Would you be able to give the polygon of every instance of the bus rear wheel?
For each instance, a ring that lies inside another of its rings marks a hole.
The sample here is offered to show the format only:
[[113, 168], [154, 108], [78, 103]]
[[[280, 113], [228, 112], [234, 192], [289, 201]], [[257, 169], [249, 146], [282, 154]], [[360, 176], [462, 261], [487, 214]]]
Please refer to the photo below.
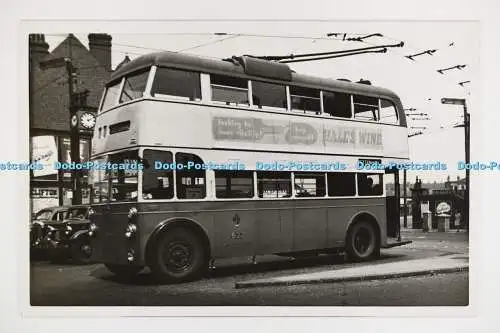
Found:
[[365, 261], [377, 257], [380, 252], [380, 247], [376, 231], [373, 225], [366, 221], [358, 221], [348, 231], [346, 243], [346, 252], [350, 261]]
[[191, 230], [184, 228], [174, 228], [160, 235], [152, 254], [152, 258], [150, 266], [152, 272], [159, 281], [163, 283], [177, 283], [191, 281], [200, 278], [204, 273], [208, 267], [208, 257], [205, 249], [199, 237]]

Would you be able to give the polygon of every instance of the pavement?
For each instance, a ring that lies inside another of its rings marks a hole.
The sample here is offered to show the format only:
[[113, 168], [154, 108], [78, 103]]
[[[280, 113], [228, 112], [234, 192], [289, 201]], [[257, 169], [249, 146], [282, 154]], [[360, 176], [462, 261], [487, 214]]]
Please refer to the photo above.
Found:
[[340, 282], [377, 280], [455, 272], [468, 272], [468, 232], [425, 232], [413, 229], [403, 229], [402, 238], [413, 242], [397, 249], [391, 253], [441, 249], [433, 256], [393, 262], [386, 262], [368, 265], [361, 263], [354, 266], [336, 269], [331, 267], [325, 270], [265, 278], [239, 281], [235, 283], [235, 289], [269, 286], [284, 286], [306, 284], [335, 283]]

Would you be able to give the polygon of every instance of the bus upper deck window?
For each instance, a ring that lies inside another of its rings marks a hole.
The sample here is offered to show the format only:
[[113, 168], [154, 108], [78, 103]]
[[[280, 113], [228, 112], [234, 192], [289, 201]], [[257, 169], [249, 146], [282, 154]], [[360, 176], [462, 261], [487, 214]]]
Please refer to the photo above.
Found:
[[139, 73], [126, 77], [122, 93], [120, 97], [120, 103], [126, 102], [132, 100], [140, 98], [143, 96], [149, 74], [149, 69], [148, 71]]
[[323, 105], [324, 113], [328, 114], [335, 117], [351, 118], [352, 114], [351, 109], [351, 95], [344, 93], [335, 92], [331, 92], [323, 91]]
[[355, 119], [373, 121], [377, 121], [378, 119], [379, 100], [375, 97], [356, 95], [353, 96], [354, 117]]
[[252, 94], [253, 104], [259, 107], [259, 108], [264, 106], [269, 107], [280, 108], [287, 109], [287, 100], [286, 87], [282, 85], [257, 81], [252, 81]]
[[218, 75], [210, 74], [210, 79], [212, 98], [213, 101], [220, 102], [228, 104], [245, 105], [249, 106], [248, 91], [248, 80], [229, 76]]
[[105, 110], [115, 106], [118, 97], [121, 81], [118, 81], [111, 85], [106, 88], [101, 110]]
[[320, 90], [316, 89], [307, 88], [294, 86], [290, 86], [291, 104], [291, 109], [295, 111], [309, 112], [317, 114], [321, 114]]
[[157, 68], [152, 87], [152, 97], [172, 96], [183, 97], [192, 100], [201, 100], [201, 96], [200, 73], [167, 68]]
[[399, 124], [397, 111], [394, 105], [391, 101], [383, 99], [381, 99], [380, 102], [380, 122], [390, 124]]

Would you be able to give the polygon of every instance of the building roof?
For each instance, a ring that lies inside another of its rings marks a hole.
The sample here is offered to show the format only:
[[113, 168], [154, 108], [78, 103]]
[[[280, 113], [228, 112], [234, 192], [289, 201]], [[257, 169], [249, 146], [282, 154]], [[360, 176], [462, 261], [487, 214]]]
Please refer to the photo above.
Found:
[[39, 63], [47, 60], [61, 58], [70, 58], [76, 71], [76, 76], [74, 82], [74, 92], [78, 93], [88, 90], [87, 105], [90, 110], [97, 109], [105, 84], [111, 73], [94, 56], [89, 49], [80, 42], [74, 35], [70, 34], [47, 56], [37, 59], [32, 69], [31, 77], [32, 85], [31, 89], [32, 103], [30, 117], [30, 127], [35, 129], [65, 131], [69, 131], [69, 105], [68, 76], [65, 68], [55, 68], [41, 69]]

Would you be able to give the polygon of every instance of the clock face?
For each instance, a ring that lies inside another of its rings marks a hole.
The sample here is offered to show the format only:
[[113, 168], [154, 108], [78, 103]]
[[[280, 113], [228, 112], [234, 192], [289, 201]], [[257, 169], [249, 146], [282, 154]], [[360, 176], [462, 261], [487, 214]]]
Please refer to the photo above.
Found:
[[75, 115], [73, 115], [71, 119], [71, 125], [72, 127], [76, 127], [78, 123], [78, 117]]
[[95, 116], [89, 113], [85, 113], [81, 116], [80, 120], [82, 127], [89, 129], [93, 128], [95, 124]]

